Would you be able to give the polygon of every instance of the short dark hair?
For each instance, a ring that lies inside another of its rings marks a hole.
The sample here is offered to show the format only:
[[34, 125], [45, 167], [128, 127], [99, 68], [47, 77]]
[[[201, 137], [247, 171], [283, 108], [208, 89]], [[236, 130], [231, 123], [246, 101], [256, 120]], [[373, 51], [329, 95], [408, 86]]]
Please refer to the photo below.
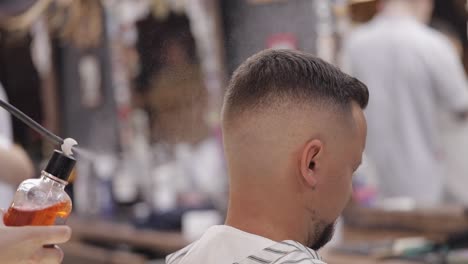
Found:
[[238, 114], [247, 110], [273, 104], [276, 102], [291, 101], [303, 102], [340, 108], [346, 111], [350, 109], [353, 100], [363, 109], [368, 105], [369, 92], [365, 84], [341, 71], [336, 67], [320, 59], [304, 52], [289, 50], [264, 50], [252, 56], [239, 66], [232, 76], [225, 95], [223, 111], [224, 120], [233, 114]]

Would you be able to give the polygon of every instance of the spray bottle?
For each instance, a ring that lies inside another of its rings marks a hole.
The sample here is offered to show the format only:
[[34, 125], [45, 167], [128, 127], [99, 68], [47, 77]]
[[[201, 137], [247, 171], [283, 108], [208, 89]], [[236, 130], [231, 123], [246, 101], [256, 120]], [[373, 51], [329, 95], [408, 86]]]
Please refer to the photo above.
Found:
[[41, 173], [41, 178], [37, 179], [29, 179], [22, 182], [19, 186], [15, 194], [12, 204], [4, 216], [3, 222], [7, 226], [40, 226], [58, 224], [64, 224], [70, 213], [72, 208], [72, 201], [64, 189], [68, 183], [67, 180], [76, 163], [75, 159], [71, 156], [71, 148], [69, 145], [77, 142], [72, 139], [66, 139], [64, 144], [62, 145], [62, 149], [70, 149], [69, 153], [55, 150], [45, 169]]
[[64, 224], [71, 212], [72, 208], [72, 201], [64, 189], [68, 182], [68, 177], [74, 168], [76, 161], [72, 156], [72, 150], [73, 146], [78, 144], [75, 140], [68, 138], [64, 140], [47, 130], [13, 106], [0, 99], [0, 106], [4, 108], [16, 117], [48, 139], [55, 143], [61, 144], [62, 151], [55, 150], [45, 169], [41, 173], [41, 178], [37, 179], [29, 179], [22, 182], [19, 186], [15, 194], [12, 204], [4, 216], [3, 220], [5, 225], [10, 226], [27, 226], [25, 225], [39, 226], [59, 224]]

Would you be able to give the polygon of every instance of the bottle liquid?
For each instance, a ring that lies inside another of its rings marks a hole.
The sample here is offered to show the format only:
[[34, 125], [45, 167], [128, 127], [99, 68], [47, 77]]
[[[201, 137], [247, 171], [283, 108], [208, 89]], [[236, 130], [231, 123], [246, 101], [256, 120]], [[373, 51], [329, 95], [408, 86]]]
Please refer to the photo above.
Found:
[[10, 207], [4, 216], [4, 224], [7, 226], [41, 226], [59, 224], [64, 224], [72, 209], [72, 203], [70, 198], [64, 189], [68, 182], [68, 178], [76, 162], [74, 158], [66, 155], [62, 152], [55, 150], [47, 166], [41, 173], [41, 178], [37, 179], [29, 179], [22, 182], [19, 186], [15, 194], [14, 199]]

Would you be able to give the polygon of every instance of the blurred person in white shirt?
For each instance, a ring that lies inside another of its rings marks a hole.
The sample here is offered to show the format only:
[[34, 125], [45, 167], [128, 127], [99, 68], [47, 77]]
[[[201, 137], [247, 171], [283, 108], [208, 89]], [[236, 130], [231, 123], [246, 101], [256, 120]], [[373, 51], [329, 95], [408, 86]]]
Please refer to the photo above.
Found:
[[[459, 204], [468, 204], [468, 194], [465, 187], [468, 185], [468, 164], [465, 160], [468, 155], [468, 120], [461, 122], [448, 113], [442, 111], [439, 116], [440, 122], [442, 141], [444, 145], [444, 155], [446, 168], [447, 182], [446, 198], [447, 202]], [[460, 61], [463, 59], [463, 44], [460, 37], [457, 32], [449, 23], [440, 20], [436, 20], [431, 23], [432, 27], [440, 32], [449, 39], [452, 44], [457, 51]]]
[[368, 123], [367, 154], [376, 167], [379, 178], [380, 198], [401, 197], [410, 197], [419, 205], [431, 206], [442, 202], [446, 183], [444, 167], [443, 148], [441, 143], [440, 130], [437, 124], [437, 116], [442, 110], [459, 119], [465, 118], [468, 110], [468, 87], [464, 71], [453, 45], [440, 33], [426, 26], [431, 16], [433, 7], [433, 0], [382, 0], [379, 6], [381, 10], [374, 19], [351, 33], [343, 48], [343, 69], [366, 83], [373, 98], [366, 112]]
[[[11, 204], [16, 186], [24, 180], [34, 176], [34, 172], [32, 163], [25, 151], [19, 146], [13, 144], [12, 137], [11, 117], [7, 111], [3, 109], [0, 109], [0, 184], [0, 208], [6, 208]], [[6, 95], [2, 87], [0, 85], [0, 100], [6, 101]]]

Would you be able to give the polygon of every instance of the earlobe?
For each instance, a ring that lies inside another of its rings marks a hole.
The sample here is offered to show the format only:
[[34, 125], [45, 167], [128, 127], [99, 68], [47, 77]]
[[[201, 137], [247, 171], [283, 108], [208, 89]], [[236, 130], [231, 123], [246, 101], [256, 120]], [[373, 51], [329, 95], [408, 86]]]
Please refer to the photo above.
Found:
[[317, 159], [322, 149], [322, 141], [315, 139], [308, 142], [305, 146], [302, 152], [300, 168], [301, 174], [306, 184], [311, 188], [315, 188], [317, 181], [316, 173], [317, 165]]

